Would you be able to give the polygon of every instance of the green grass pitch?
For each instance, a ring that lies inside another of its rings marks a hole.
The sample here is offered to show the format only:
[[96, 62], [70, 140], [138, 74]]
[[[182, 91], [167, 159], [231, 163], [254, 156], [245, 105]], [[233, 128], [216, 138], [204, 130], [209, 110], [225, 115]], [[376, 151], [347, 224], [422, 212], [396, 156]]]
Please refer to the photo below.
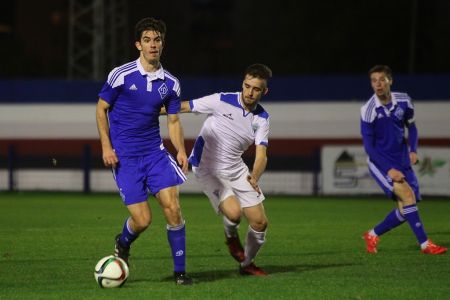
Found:
[[[154, 214], [152, 226], [133, 244], [130, 265], [130, 278], [121, 289], [101, 289], [94, 280], [93, 271], [95, 264], [102, 257], [113, 253], [113, 238], [120, 230], [127, 213], [117, 194], [41, 193], [0, 193], [0, 299], [259, 299], [450, 299], [450, 253], [439, 256], [427, 256], [420, 253], [414, 237], [406, 223], [381, 238], [378, 255], [366, 254], [361, 234], [382, 219], [393, 206], [391, 201], [380, 198], [358, 198], [266, 197], [265, 206], [270, 221], [266, 242], [256, 260], [257, 264], [269, 272], [271, 276], [260, 278], [239, 276], [237, 266], [225, 248], [221, 220], [213, 211], [207, 199], [201, 195], [181, 195], [182, 210], [187, 223], [187, 269], [196, 282], [193, 286], [175, 286], [171, 277], [172, 264], [162, 212], [153, 198], [149, 200]], [[450, 247], [450, 199], [427, 199], [420, 204], [420, 212], [428, 234], [437, 243]], [[244, 221], [239, 229], [243, 238], [247, 225]]]

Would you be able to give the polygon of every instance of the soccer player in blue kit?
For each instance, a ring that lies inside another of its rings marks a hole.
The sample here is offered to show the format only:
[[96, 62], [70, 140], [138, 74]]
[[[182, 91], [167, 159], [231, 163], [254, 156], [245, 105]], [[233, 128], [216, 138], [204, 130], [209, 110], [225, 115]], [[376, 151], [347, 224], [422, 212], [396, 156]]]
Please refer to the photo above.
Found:
[[[180, 88], [179, 81], [162, 67], [160, 61], [165, 39], [166, 27], [163, 21], [152, 18], [144, 18], [135, 25], [135, 45], [140, 54], [138, 59], [112, 70], [100, 93], [96, 111], [97, 124], [101, 142], [104, 165], [111, 167], [120, 195], [130, 214], [123, 226], [122, 232], [115, 238], [115, 255], [128, 262], [130, 245], [151, 224], [152, 214], [147, 200], [149, 192], [155, 196], [164, 213], [167, 223], [167, 234], [173, 257], [175, 283], [179, 285], [192, 284], [192, 279], [185, 274], [185, 222], [180, 211], [178, 186], [186, 180], [188, 162], [184, 144], [183, 132], [178, 113], [180, 109]], [[159, 121], [159, 113], [162, 106], [168, 111], [167, 123], [170, 139], [177, 152], [176, 162], [164, 148], [160, 134]]]
[[[393, 81], [391, 68], [384, 65], [377, 65], [370, 69], [369, 74], [372, 88], [375, 93], [361, 109], [361, 131], [364, 147], [368, 155], [369, 172], [388, 197], [396, 201], [398, 208], [392, 210], [383, 221], [362, 235], [366, 243], [366, 250], [370, 253], [376, 253], [379, 236], [402, 224], [406, 221], [415, 235], [421, 248], [421, 252], [425, 254], [442, 254], [446, 252], [447, 248], [434, 244], [427, 236], [420, 218], [416, 201], [420, 201], [421, 197], [417, 178], [411, 166], [418, 162], [417, 152], [418, 140], [418, 134], [414, 119], [414, 108], [410, 98], [406, 93], [391, 92], [391, 86]], [[405, 126], [408, 130], [408, 143], [405, 137]]]

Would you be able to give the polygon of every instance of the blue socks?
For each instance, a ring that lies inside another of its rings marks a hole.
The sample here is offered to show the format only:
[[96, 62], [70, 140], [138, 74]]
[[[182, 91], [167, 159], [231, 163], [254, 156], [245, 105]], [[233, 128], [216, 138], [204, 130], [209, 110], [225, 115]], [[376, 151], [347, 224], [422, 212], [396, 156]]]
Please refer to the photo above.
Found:
[[123, 228], [122, 233], [119, 239], [120, 244], [124, 247], [129, 248], [131, 244], [139, 235], [134, 232], [133, 232], [128, 223], [129, 219], [129, 217], [125, 222]]
[[374, 231], [375, 234], [379, 236], [402, 224], [405, 220], [405, 218], [403, 217], [398, 209], [395, 209], [390, 212], [382, 222], [375, 226]]
[[[167, 225], [167, 233], [168, 239], [171, 249], [173, 259], [174, 263], [174, 272], [185, 272], [185, 225], [184, 220], [181, 225], [173, 226]], [[128, 218], [124, 224], [122, 234], [120, 235], [119, 242], [122, 247], [130, 247], [131, 243], [138, 238], [139, 234], [133, 232], [128, 223]]]
[[417, 206], [414, 204], [415, 205], [404, 206], [403, 209], [403, 213], [405, 218], [408, 222], [418, 241], [421, 244], [427, 241], [428, 239], [423, 227], [423, 225], [420, 219]]
[[403, 216], [401, 215], [399, 210], [395, 209], [389, 213], [383, 221], [377, 225], [375, 227], [373, 230], [375, 234], [379, 236], [400, 225], [406, 220], [410, 226], [418, 241], [421, 244], [427, 241], [428, 239], [419, 216], [417, 206], [415, 205], [403, 206]]
[[167, 225], [167, 234], [169, 243], [171, 248], [174, 265], [174, 272], [185, 272], [185, 225], [184, 221], [181, 225], [173, 226]]

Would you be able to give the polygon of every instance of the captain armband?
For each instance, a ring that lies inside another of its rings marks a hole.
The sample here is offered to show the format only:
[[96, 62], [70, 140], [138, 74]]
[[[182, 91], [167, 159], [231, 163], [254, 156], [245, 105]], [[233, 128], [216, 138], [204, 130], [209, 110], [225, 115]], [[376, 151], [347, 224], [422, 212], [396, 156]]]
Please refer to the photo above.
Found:
[[410, 125], [414, 123], [415, 123], [415, 119], [413, 118], [408, 120], [405, 122], [409, 125]]

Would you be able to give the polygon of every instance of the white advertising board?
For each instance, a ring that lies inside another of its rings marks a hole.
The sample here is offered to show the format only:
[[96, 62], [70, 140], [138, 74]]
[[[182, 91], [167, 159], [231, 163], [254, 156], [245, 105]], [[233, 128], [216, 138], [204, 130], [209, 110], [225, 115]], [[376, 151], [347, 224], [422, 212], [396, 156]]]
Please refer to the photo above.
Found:
[[[323, 194], [333, 195], [374, 194], [382, 194], [382, 190], [375, 182], [372, 178], [368, 170], [367, 161], [367, 156], [362, 146], [350, 146], [340, 145], [338, 146], [326, 146], [322, 148], [322, 155], [321, 155], [323, 183], [322, 190]], [[450, 148], [434, 147], [421, 147], [419, 150], [419, 163], [413, 167], [419, 182], [421, 195], [433, 195], [450, 196]]]

